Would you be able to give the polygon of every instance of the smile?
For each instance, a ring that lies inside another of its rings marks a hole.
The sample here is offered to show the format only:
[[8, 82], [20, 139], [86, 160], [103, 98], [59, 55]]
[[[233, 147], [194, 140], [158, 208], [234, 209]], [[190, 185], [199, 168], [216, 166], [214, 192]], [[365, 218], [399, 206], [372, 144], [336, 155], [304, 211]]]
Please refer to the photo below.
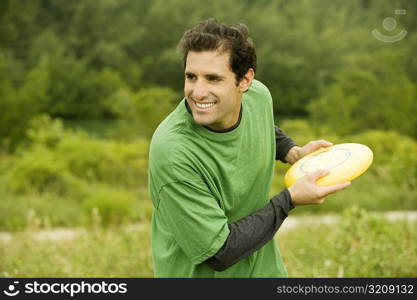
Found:
[[216, 102], [204, 103], [199, 103], [195, 101], [193, 101], [196, 107], [202, 109], [208, 109], [212, 107], [216, 104]]

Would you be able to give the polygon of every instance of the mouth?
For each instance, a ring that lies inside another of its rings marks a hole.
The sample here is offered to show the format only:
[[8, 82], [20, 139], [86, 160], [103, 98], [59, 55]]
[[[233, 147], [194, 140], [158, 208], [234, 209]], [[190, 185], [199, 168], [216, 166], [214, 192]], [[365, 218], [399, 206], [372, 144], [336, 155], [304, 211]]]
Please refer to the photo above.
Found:
[[199, 111], [205, 111], [203, 112], [209, 111], [218, 103], [216, 102], [203, 102], [203, 103], [192, 100], [192, 102], [195, 108]]

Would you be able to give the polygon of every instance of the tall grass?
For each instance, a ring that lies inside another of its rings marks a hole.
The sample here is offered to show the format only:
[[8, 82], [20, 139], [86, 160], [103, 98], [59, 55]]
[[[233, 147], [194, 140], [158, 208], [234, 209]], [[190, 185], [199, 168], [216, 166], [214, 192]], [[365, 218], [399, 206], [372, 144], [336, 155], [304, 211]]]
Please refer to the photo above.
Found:
[[153, 277], [150, 247], [149, 226], [145, 223], [133, 230], [120, 227], [104, 228], [100, 226], [83, 231], [75, 238], [52, 240], [35, 238], [34, 231], [30, 230], [14, 234], [12, 241], [0, 243], [0, 277]]
[[276, 236], [281, 249], [281, 253], [288, 269], [290, 277], [417, 277], [417, 245], [416, 241], [417, 231], [417, 221], [411, 222], [401, 221], [393, 223], [381, 218], [371, 216], [364, 210], [353, 206], [342, 213], [342, 221], [335, 225], [301, 226], [295, 229]]
[[[276, 238], [290, 277], [417, 277], [417, 244], [415, 240], [417, 233], [416, 222], [411, 223], [399, 222], [391, 223], [384, 219], [370, 215], [365, 210], [355, 207], [351, 207], [343, 213], [341, 222], [331, 225], [301, 225], [288, 231], [278, 232]], [[41, 239], [31, 230], [14, 234], [12, 240], [0, 242], [0, 277], [152, 277], [153, 273], [150, 243], [150, 232], [149, 223], [145, 222], [136, 227], [91, 227], [74, 238], [53, 240]]]

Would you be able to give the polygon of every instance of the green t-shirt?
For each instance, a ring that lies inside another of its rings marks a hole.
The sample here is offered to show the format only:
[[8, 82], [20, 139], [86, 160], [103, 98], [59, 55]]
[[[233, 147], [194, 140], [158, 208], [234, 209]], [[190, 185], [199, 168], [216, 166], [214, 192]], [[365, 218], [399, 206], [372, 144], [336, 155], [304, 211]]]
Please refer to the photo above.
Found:
[[225, 270], [220, 272], [213, 270], [203, 262], [214, 255], [223, 245], [229, 234], [228, 224], [236, 221], [265, 206], [268, 202], [275, 161], [275, 134], [271, 95], [268, 90], [261, 82], [254, 80], [250, 89], [243, 95], [241, 122], [235, 129], [222, 133], [215, 132], [195, 123], [191, 114], [187, 111], [184, 98], [175, 110], [159, 125], [152, 138], [149, 161], [149, 191], [154, 207], [152, 219], [152, 251], [155, 277], [286, 277], [287, 273], [274, 240], [269, 241], [264, 246]]

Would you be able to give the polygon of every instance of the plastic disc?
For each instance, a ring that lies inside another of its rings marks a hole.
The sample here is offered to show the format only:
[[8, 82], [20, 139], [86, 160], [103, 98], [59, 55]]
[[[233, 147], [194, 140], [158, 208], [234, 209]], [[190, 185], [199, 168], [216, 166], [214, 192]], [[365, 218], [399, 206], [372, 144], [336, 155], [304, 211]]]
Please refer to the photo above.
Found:
[[317, 180], [317, 184], [321, 186], [327, 186], [347, 182], [356, 178], [365, 172], [370, 166], [373, 160], [373, 153], [371, 149], [363, 144], [353, 143], [346, 143], [342, 144], [339, 144], [317, 150], [305, 156], [292, 165], [285, 174], [285, 185], [288, 187], [292, 185], [296, 180], [308, 174], [321, 169], [325, 169], [330, 171], [330, 174]]

